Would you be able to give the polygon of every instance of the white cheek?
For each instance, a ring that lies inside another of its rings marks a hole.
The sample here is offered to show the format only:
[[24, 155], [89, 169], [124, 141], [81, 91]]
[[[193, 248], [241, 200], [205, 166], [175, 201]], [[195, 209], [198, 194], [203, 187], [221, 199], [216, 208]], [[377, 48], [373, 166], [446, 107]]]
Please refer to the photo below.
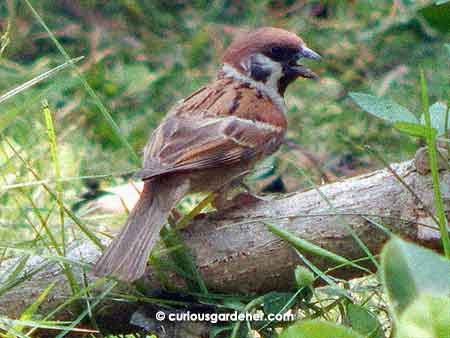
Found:
[[245, 60], [240, 63], [240, 65], [248, 77], [249, 75], [250, 77], [251, 62], [251, 58], [246, 58]]
[[271, 75], [267, 81], [267, 86], [273, 89], [278, 91], [278, 84], [283, 74], [282, 70], [282, 66], [278, 63], [274, 62], [273, 64], [272, 71]]

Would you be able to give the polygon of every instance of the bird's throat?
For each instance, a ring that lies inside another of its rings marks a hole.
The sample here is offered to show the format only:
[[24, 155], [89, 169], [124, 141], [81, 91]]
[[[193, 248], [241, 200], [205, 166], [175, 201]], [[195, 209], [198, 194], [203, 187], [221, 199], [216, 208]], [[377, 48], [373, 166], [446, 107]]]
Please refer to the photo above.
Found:
[[275, 79], [272, 74], [267, 78], [265, 82], [256, 80], [248, 75], [245, 75], [234, 67], [228, 64], [224, 64], [220, 73], [219, 72], [219, 77], [232, 78], [236, 80], [244, 82], [248, 84], [254, 88], [258, 90], [263, 94], [270, 98], [273, 103], [276, 104], [284, 113], [286, 110], [286, 108], [283, 96], [280, 92], [279, 84], [282, 77], [278, 76]]

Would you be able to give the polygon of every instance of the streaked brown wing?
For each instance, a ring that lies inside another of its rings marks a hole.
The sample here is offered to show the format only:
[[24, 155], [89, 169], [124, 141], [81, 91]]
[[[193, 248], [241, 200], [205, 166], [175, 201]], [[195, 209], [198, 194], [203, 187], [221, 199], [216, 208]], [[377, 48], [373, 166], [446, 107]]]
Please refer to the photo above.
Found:
[[178, 117], [169, 117], [156, 129], [144, 151], [144, 169], [134, 175], [139, 178], [147, 179], [164, 174], [189, 170], [195, 170], [235, 165], [243, 161], [258, 160], [262, 155], [271, 153], [277, 149], [282, 139], [282, 131], [276, 127], [234, 117], [220, 117], [204, 118], [197, 120]]

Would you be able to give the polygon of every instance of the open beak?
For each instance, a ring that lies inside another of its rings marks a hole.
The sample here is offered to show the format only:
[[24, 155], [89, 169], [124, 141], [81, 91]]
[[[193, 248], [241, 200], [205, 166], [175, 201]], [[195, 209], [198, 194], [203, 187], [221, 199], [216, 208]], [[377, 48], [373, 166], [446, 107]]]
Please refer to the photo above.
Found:
[[297, 77], [300, 76], [306, 78], [317, 80], [319, 79], [319, 76], [305, 66], [297, 63], [300, 59], [305, 58], [316, 60], [320, 60], [321, 56], [317, 53], [305, 46], [302, 46], [299, 51], [292, 60], [289, 61], [287, 65], [289, 67], [289, 71], [296, 75]]

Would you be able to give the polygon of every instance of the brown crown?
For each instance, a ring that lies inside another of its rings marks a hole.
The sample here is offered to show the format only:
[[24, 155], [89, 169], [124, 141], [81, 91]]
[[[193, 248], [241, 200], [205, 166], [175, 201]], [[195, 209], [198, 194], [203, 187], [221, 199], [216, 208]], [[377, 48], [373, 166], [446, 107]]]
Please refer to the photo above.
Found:
[[299, 48], [304, 44], [303, 40], [294, 33], [282, 29], [271, 27], [264, 27], [248, 33], [243, 33], [234, 40], [226, 50], [222, 59], [223, 63], [227, 63], [239, 67], [239, 64], [242, 59], [249, 55], [262, 52], [276, 46], [281, 47]]

